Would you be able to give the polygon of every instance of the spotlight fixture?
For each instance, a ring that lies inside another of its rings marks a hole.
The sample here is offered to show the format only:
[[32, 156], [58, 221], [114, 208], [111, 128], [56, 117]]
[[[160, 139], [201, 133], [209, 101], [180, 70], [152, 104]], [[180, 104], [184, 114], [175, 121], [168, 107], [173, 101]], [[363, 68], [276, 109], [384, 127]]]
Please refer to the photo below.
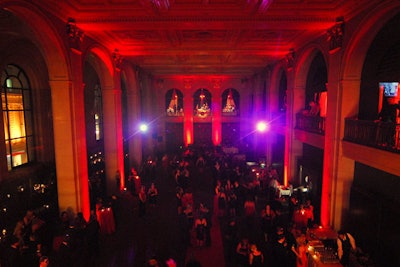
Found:
[[269, 130], [269, 124], [265, 122], [258, 122], [256, 126], [258, 132], [265, 132]]
[[148, 129], [148, 125], [143, 123], [139, 126], [140, 131], [144, 133], [145, 131], [146, 133]]

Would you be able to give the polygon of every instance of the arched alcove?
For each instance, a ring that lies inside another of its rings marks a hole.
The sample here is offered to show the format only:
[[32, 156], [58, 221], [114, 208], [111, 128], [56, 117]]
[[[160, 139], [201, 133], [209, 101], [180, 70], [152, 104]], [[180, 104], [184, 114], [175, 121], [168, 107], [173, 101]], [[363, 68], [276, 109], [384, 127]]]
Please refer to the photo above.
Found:
[[283, 69], [280, 70], [278, 77], [278, 103], [279, 111], [282, 112], [286, 112], [287, 108], [287, 76]]
[[211, 92], [204, 88], [200, 88], [194, 93], [193, 98], [194, 116], [202, 118], [205, 118], [211, 116], [211, 112], [212, 112], [211, 108], [212, 98]]
[[328, 77], [327, 76], [327, 66], [325, 62], [324, 58], [321, 52], [317, 52], [314, 57], [312, 61], [307, 75], [306, 84], [306, 97], [305, 108], [309, 108], [309, 103], [313, 101], [317, 104], [321, 106], [320, 99], [321, 101], [321, 93], [327, 91], [326, 85]]
[[225, 116], [237, 116], [241, 113], [239, 113], [240, 109], [240, 95], [238, 91], [236, 89], [232, 88], [227, 88], [222, 94], [222, 101], [221, 105], [222, 109], [222, 115]]
[[392, 107], [400, 102], [400, 96], [398, 92], [396, 95], [390, 96], [381, 91], [382, 95], [380, 95], [379, 82], [400, 82], [400, 37], [396, 30], [400, 28], [400, 14], [390, 20], [378, 33], [371, 44], [366, 55], [361, 74], [360, 96], [359, 115], [360, 119], [374, 120], [380, 118], [386, 121], [390, 120], [393, 122], [395, 115], [395, 111]]
[[183, 106], [183, 94], [180, 90], [176, 88], [172, 88], [166, 92], [165, 99], [165, 107], [167, 116], [183, 116], [183, 111], [184, 113]]

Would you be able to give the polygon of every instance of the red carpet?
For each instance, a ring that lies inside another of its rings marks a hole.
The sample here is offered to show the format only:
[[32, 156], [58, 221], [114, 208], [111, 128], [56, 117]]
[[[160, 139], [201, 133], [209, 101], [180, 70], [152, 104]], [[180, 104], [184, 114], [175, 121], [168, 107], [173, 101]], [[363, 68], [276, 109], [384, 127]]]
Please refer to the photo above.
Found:
[[213, 215], [212, 220], [213, 222], [211, 230], [211, 238], [212, 242], [210, 247], [196, 247], [195, 243], [194, 241], [192, 247], [188, 248], [187, 255], [187, 261], [193, 258], [199, 261], [202, 267], [224, 267], [225, 265], [223, 247], [222, 239], [221, 235], [220, 224], [216, 215]]

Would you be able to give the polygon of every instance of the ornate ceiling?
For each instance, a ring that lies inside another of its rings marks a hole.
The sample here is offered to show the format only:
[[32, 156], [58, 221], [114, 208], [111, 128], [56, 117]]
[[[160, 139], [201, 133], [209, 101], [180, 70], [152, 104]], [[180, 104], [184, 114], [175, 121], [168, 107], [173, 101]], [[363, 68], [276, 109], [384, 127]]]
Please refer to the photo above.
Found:
[[74, 19], [78, 27], [88, 36], [104, 45], [111, 51], [117, 50], [124, 60], [129, 61], [154, 74], [188, 74], [213, 73], [220, 74], [253, 73], [278, 60], [284, 59], [291, 49], [295, 50], [316, 37], [326, 34], [327, 30], [334, 25], [338, 17], [342, 17], [346, 21], [368, 7], [365, 1], [353, 0], [185, 0], [66, 0], [62, 1], [46, 0], [34, 0], [46, 11], [66, 21], [70, 18]]

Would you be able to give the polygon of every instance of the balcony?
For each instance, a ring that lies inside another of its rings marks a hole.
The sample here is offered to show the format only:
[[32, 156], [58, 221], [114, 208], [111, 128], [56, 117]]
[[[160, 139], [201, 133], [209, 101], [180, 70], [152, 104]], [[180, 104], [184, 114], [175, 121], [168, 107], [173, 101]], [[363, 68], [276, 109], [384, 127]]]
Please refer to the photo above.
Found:
[[325, 133], [325, 117], [316, 116], [312, 116], [301, 113], [297, 113], [296, 116], [296, 129], [305, 131], [322, 135], [326, 134]]
[[392, 122], [371, 121], [354, 119], [346, 119], [345, 124], [344, 141], [346, 141], [380, 149], [398, 153], [400, 153], [400, 124], [396, 124]]

